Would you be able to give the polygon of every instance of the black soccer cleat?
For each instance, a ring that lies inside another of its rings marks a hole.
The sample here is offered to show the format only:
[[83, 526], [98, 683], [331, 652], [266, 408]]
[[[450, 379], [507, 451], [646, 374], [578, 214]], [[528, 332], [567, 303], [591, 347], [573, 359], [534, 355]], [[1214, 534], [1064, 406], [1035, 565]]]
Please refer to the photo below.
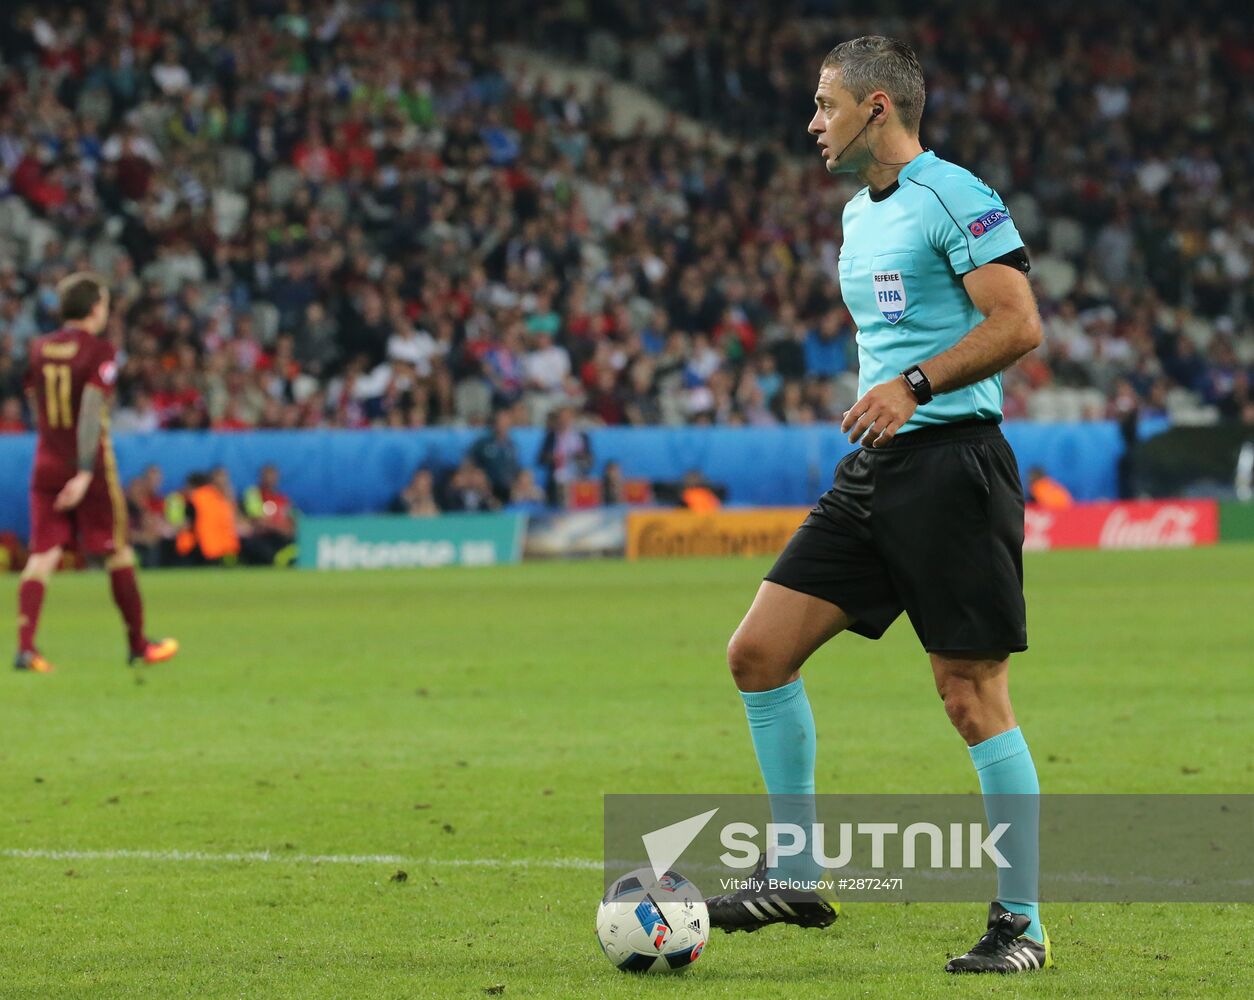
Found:
[[840, 903], [830, 891], [770, 886], [766, 873], [766, 864], [764, 858], [748, 879], [748, 887], [706, 899], [711, 929], [720, 928], [727, 933], [739, 931], [752, 932], [770, 924], [783, 923], [808, 928], [823, 928], [834, 922], [840, 911]]
[[1040, 970], [1053, 967], [1052, 950], [1047, 932], [1043, 944], [1023, 935], [1031, 921], [1028, 916], [1012, 913], [994, 900], [990, 906], [986, 933], [974, 947], [964, 955], [952, 959], [945, 965], [945, 971], [952, 973], [1014, 973]]

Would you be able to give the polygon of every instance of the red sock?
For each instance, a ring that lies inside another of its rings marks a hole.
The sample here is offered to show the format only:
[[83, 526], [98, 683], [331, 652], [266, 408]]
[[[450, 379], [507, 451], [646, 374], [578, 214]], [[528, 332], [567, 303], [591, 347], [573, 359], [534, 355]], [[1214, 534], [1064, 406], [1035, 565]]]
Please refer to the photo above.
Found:
[[133, 566], [110, 571], [110, 579], [112, 595], [126, 625], [129, 644], [131, 653], [141, 653], [145, 649], [146, 643], [143, 624], [143, 607]]
[[31, 652], [35, 651], [34, 640], [46, 588], [42, 582], [32, 579], [21, 581], [18, 594], [18, 652]]

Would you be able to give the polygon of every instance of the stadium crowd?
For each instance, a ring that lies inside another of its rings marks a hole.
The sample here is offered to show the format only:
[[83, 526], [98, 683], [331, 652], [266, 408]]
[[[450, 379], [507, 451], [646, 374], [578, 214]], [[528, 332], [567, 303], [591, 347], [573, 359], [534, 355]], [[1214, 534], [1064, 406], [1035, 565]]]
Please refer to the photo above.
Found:
[[[491, 36], [474, 5], [350, 4], [341, 0], [191, 4], [165, 0], [105, 0], [19, 8], [0, 32], [0, 432], [29, 426], [20, 390], [26, 342], [56, 325], [54, 285], [69, 271], [88, 265], [110, 278], [116, 305], [109, 334], [122, 351], [115, 429], [487, 425], [497, 409], [517, 423], [584, 424], [807, 423], [837, 416], [856, 393], [856, 345], [837, 279], [840, 207], [854, 184], [826, 178], [803, 133], [823, 40], [864, 32], [870, 25], [847, 18], [814, 28], [798, 18], [675, 14], [656, 4], [493, 4]], [[890, 26], [918, 42], [930, 88], [923, 142], [973, 168], [1001, 191], [1031, 248], [1047, 343], [1006, 376], [1007, 418], [1095, 418], [1144, 412], [1254, 420], [1251, 269], [1254, 264], [1253, 143], [1239, 126], [1254, 113], [1250, 23], [1174, 15], [1112, 20], [1071, 1], [992, 20], [979, 5], [946, 5]], [[613, 134], [608, 86], [585, 96], [535, 77], [508, 77], [494, 47], [509, 24], [523, 41], [534, 31], [657, 91], [722, 135], [761, 140], [723, 152], [664, 133]], [[466, 492], [504, 498], [513, 487], [468, 475]], [[425, 505], [424, 486], [414, 482], [404, 503]]]

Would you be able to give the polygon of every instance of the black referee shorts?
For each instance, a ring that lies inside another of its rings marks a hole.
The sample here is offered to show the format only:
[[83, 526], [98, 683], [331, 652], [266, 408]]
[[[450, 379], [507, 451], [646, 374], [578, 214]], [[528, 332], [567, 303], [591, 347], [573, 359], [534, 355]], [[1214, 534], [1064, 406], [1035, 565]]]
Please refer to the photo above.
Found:
[[779, 585], [829, 601], [856, 619], [851, 630], [877, 640], [904, 609], [926, 651], [1021, 651], [1027, 648], [1022, 566], [1024, 499], [1014, 454], [995, 422], [970, 421], [907, 432], [880, 449], [858, 448], [837, 465], [833, 484], [794, 535], [765, 579]]

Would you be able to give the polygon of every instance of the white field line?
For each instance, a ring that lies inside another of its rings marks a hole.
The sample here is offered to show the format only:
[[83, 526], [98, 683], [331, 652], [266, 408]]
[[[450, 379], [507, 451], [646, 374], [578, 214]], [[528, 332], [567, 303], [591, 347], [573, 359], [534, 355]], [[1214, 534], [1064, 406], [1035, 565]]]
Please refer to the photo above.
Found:
[[124, 849], [91, 850], [23, 848], [2, 848], [0, 858], [46, 860], [132, 860], [174, 863], [267, 863], [356, 865], [379, 864], [406, 864], [419, 867], [483, 867], [600, 870], [603, 863], [586, 859], [552, 858], [531, 859], [453, 858], [422, 858], [393, 854], [332, 854], [322, 855], [267, 851], [231, 852], [212, 852], [193, 850], [158, 850]]
[[[190, 850], [0, 848], [0, 859], [18, 859], [70, 861], [77, 860], [132, 860], [168, 863], [266, 863], [309, 865], [331, 864], [344, 865], [392, 864], [436, 868], [442, 867], [588, 870], [603, 870], [604, 863], [589, 859], [567, 858], [496, 859], [492, 858], [423, 858], [394, 854], [304, 854], [279, 851], [217, 852]], [[1045, 881], [1127, 886], [1131, 884], [1151, 886], [1189, 887], [1195, 880], [1130, 874], [1117, 877], [1086, 872], [1055, 872], [1045, 875]], [[903, 874], [907, 880], [948, 881], [970, 878], [970, 873], [917, 869]], [[846, 877], [868, 877], [885, 874], [861, 869], [849, 869], [842, 873]], [[685, 871], [723, 873], [724, 869], [699, 864], [686, 867]], [[1225, 884], [1246, 888], [1254, 887], [1254, 879], [1225, 879]], [[615, 862], [614, 868], [625, 871], [635, 862]]]

